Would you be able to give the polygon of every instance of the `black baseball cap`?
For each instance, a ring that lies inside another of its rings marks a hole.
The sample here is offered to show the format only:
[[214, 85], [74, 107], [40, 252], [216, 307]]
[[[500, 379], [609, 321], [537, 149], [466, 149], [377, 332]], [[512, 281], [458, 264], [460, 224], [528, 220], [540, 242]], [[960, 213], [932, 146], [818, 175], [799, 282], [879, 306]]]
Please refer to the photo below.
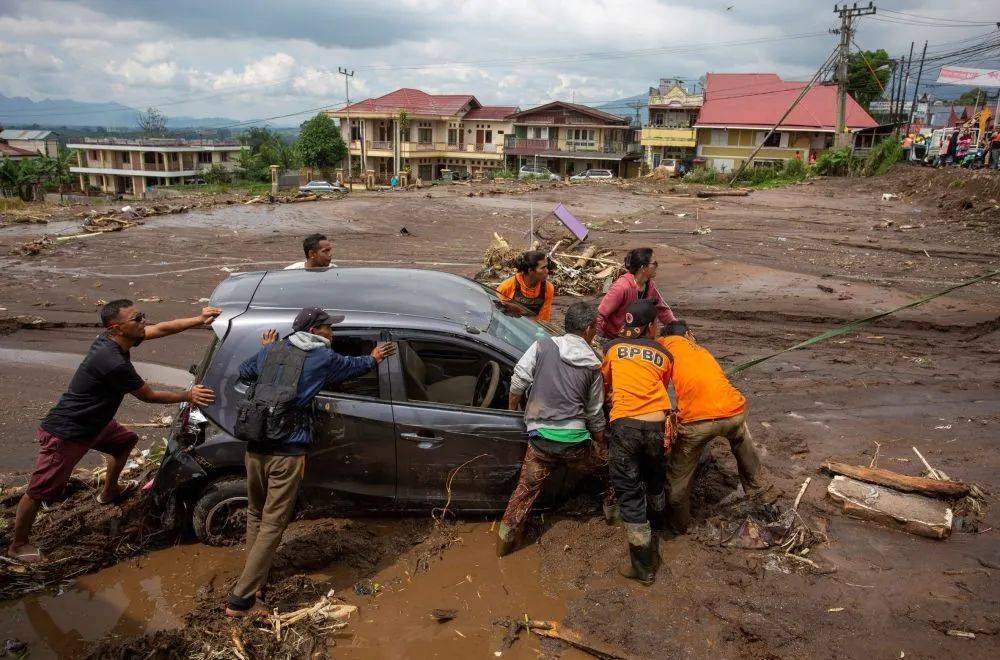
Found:
[[301, 310], [294, 319], [292, 326], [294, 331], [305, 331], [311, 328], [323, 325], [331, 325], [342, 322], [346, 317], [342, 315], [331, 315], [321, 308], [315, 307], [306, 307]]
[[633, 329], [645, 327], [656, 319], [657, 311], [655, 304], [651, 301], [647, 300], [637, 300], [630, 305], [627, 309], [625, 317], [625, 328]]
[[664, 325], [660, 332], [660, 336], [664, 337], [674, 335], [680, 335], [682, 336], [689, 331], [686, 321], [679, 319], [675, 321]]

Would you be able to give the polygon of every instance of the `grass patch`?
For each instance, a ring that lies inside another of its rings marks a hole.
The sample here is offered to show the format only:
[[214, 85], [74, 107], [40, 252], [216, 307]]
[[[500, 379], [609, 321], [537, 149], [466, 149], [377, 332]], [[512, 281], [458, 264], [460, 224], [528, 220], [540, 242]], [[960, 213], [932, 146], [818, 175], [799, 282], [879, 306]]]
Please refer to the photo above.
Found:
[[[770, 188], [788, 185], [802, 181], [811, 176], [811, 170], [802, 161], [793, 159], [778, 165], [771, 166], [749, 167], [740, 173], [737, 184], [744, 187], [759, 188]], [[728, 185], [734, 174], [726, 172], [720, 172], [711, 167], [707, 168], [699, 167], [688, 173], [683, 179], [685, 183], [695, 183], [711, 185]]]
[[208, 193], [239, 193], [260, 194], [269, 192], [271, 187], [269, 183], [243, 181], [232, 183], [181, 184], [163, 188], [166, 190], [173, 190], [185, 192]]
[[29, 204], [16, 197], [7, 198], [9, 197], [0, 197], [0, 211], [6, 211], [25, 209]]

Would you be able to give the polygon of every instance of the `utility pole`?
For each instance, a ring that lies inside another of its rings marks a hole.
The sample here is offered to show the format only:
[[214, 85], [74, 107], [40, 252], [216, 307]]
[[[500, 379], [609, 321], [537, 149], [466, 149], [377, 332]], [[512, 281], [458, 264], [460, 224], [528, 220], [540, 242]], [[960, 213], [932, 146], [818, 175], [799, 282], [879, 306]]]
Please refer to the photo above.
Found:
[[921, 79], [924, 62], [928, 45], [928, 41], [925, 41], [916, 80], [911, 107], [908, 117], [907, 130], [907, 134], [910, 132], [917, 101], [918, 93], [920, 86]]
[[853, 29], [852, 24], [853, 19], [863, 16], [876, 14], [876, 7], [870, 1], [867, 7], [859, 7], [856, 2], [850, 7], [845, 3], [842, 7], [836, 4], [833, 11], [841, 17], [839, 56], [837, 71], [838, 94], [836, 110], [836, 131], [835, 146], [846, 146], [846, 105], [848, 74], [848, 61]]
[[906, 61], [905, 72], [903, 76], [900, 98], [898, 103], [900, 120], [905, 113], [905, 100], [908, 87], [910, 70], [912, 66], [914, 42], [911, 41], [911, 45], [909, 57]]
[[888, 117], [890, 124], [895, 124], [897, 115], [897, 104], [899, 93], [899, 88], [902, 75], [902, 70], [904, 58], [893, 61], [893, 68], [892, 89], [889, 108]]
[[338, 67], [338, 73], [344, 76], [345, 82], [345, 102], [346, 120], [348, 125], [347, 156], [347, 170], [345, 174], [348, 183], [349, 189], [353, 190], [353, 186], [351, 180], [352, 173], [351, 160], [351, 155], [350, 151], [353, 133], [352, 128], [349, 111], [350, 104], [349, 97], [349, 79], [354, 76], [354, 70], [348, 71], [346, 68]]

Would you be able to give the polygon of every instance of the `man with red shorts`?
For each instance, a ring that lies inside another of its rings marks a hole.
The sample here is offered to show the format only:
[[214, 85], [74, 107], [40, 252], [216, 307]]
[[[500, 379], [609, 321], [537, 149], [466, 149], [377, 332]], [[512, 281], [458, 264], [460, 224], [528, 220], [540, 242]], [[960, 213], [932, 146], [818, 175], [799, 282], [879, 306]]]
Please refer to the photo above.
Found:
[[126, 393], [148, 403], [167, 404], [189, 402], [197, 406], [206, 406], [215, 399], [212, 390], [201, 385], [180, 393], [153, 390], [136, 372], [131, 362], [129, 350], [147, 339], [160, 338], [192, 328], [208, 326], [222, 310], [206, 306], [199, 316], [147, 325], [145, 314], [137, 310], [130, 300], [120, 299], [108, 303], [101, 309], [100, 317], [105, 330], [94, 342], [70, 382], [68, 389], [42, 421], [37, 435], [41, 448], [27, 489], [17, 506], [13, 537], [8, 550], [10, 556], [30, 564], [43, 560], [40, 551], [29, 543], [29, 533], [41, 504], [60, 500], [74, 468], [89, 450], [96, 450], [108, 455], [106, 478], [97, 502], [108, 504], [118, 502], [134, 485], [119, 485], [118, 477], [139, 437], [116, 422], [114, 417]]

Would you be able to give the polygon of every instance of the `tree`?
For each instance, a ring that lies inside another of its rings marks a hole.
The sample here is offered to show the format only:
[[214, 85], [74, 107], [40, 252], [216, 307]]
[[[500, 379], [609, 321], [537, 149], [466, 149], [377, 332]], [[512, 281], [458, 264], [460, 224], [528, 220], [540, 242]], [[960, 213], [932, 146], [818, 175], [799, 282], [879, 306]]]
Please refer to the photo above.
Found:
[[959, 95], [955, 102], [956, 105], [965, 105], [972, 106], [978, 103], [982, 104], [986, 96], [986, 91], [978, 87], [975, 87]]
[[137, 113], [137, 123], [141, 131], [147, 135], [158, 136], [165, 134], [166, 130], [166, 116], [156, 108], [151, 106], [144, 112]]
[[302, 124], [299, 137], [295, 144], [295, 150], [301, 160], [302, 164], [312, 169], [322, 169], [335, 166], [347, 157], [347, 149], [338, 130], [333, 121], [328, 115], [321, 113]]
[[848, 62], [848, 78], [847, 91], [862, 107], [867, 109], [870, 103], [882, 97], [891, 75], [891, 61], [887, 52], [883, 48], [873, 51], [862, 51], [851, 53]]
[[50, 180], [58, 186], [61, 201], [67, 185], [71, 185], [74, 177], [70, 170], [74, 157], [74, 151], [62, 147], [55, 158], [46, 158], [49, 175]]
[[295, 166], [295, 152], [289, 143], [277, 133], [265, 127], [260, 128], [252, 127], [241, 138], [241, 142], [250, 148], [239, 153], [238, 161], [242, 176], [246, 179], [265, 182], [270, 180], [270, 165], [278, 165], [281, 171], [289, 170]]

